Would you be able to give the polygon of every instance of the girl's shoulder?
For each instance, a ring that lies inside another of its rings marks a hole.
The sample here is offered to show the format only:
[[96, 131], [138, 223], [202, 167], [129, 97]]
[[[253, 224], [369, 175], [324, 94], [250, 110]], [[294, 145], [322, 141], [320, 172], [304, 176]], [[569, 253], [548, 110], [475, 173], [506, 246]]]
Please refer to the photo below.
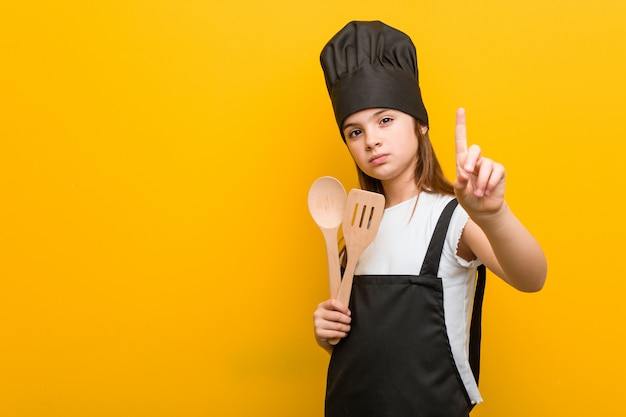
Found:
[[456, 197], [453, 195], [444, 194], [427, 191], [423, 191], [420, 196], [420, 200], [419, 203], [423, 203], [425, 206], [430, 206], [434, 211], [442, 210], [449, 202]]
[[[424, 215], [429, 217], [431, 222], [437, 221], [445, 208], [451, 200], [455, 199], [455, 195], [428, 192], [424, 192], [420, 197], [420, 204], [423, 204], [422, 211]], [[470, 217], [465, 210], [459, 205], [457, 205], [452, 215], [449, 228], [460, 232], [465, 226]]]

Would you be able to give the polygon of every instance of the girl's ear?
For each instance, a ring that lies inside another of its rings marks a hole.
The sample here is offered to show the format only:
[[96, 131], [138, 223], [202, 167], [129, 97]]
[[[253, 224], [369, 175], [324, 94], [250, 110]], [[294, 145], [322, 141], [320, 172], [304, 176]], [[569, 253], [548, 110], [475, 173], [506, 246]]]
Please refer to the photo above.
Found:
[[418, 122], [419, 124], [419, 128], [422, 135], [426, 135], [429, 129], [427, 125], [423, 124], [422, 122]]

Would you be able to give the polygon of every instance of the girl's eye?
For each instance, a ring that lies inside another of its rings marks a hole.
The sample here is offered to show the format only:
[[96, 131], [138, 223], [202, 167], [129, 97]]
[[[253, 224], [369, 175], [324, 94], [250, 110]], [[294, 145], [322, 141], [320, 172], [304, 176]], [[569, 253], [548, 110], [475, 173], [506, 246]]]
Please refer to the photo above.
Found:
[[348, 137], [351, 138], [353, 138], [361, 134], [361, 130], [357, 129], [354, 129], [348, 133]]
[[386, 124], [391, 122], [392, 120], [392, 118], [387, 116], [388, 117], [383, 117], [380, 122], [380, 124]]

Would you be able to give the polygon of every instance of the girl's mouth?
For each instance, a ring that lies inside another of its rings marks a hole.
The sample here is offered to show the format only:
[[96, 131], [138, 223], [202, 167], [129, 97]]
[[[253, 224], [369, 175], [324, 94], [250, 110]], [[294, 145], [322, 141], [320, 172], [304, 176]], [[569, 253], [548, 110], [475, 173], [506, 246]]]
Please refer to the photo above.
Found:
[[369, 159], [369, 163], [372, 165], [376, 166], [381, 164], [385, 162], [388, 158], [388, 154], [378, 154], [373, 156]]

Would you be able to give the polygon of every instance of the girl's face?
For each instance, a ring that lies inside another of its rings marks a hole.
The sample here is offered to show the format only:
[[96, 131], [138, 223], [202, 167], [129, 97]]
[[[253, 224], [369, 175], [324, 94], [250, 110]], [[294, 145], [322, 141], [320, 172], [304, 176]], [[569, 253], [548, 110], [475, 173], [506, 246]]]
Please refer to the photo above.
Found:
[[418, 140], [415, 131], [415, 123], [413, 117], [398, 110], [375, 108], [360, 111], [349, 116], [344, 123], [343, 131], [349, 151], [356, 163], [363, 172], [371, 177], [381, 180], [383, 183], [399, 179], [405, 181], [413, 180], [417, 161]]

